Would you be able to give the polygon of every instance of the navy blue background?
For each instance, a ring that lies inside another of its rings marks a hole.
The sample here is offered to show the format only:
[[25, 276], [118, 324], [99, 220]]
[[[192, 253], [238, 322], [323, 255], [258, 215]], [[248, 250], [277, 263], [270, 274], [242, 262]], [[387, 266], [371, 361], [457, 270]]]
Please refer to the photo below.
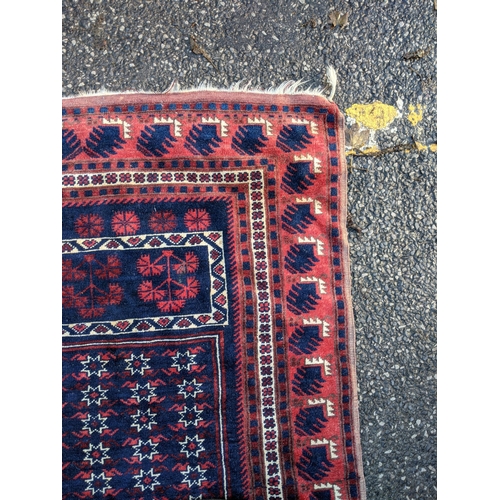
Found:
[[[172, 269], [172, 277], [182, 283], [186, 276], [196, 277], [200, 284], [200, 290], [197, 296], [191, 299], [186, 299], [184, 307], [178, 313], [168, 312], [163, 312], [157, 307], [155, 302], [145, 302], [139, 298], [137, 290], [142, 281], [152, 281], [154, 286], [160, 285], [167, 277], [166, 269], [160, 276], [142, 276], [137, 270], [137, 261], [143, 255], [149, 255], [152, 262], [161, 255], [162, 249], [130, 249], [119, 251], [101, 251], [91, 252], [99, 262], [106, 263], [108, 254], [118, 256], [122, 266], [121, 274], [117, 278], [109, 280], [102, 280], [93, 275], [93, 283], [105, 292], [110, 283], [119, 284], [123, 290], [123, 298], [120, 304], [105, 306], [105, 314], [96, 318], [88, 318], [92, 321], [111, 321], [132, 318], [142, 318], [175, 315], [206, 313], [211, 312], [210, 293], [210, 272], [208, 256], [208, 246], [198, 246], [194, 247], [173, 247], [174, 255], [182, 259], [188, 251], [193, 253], [199, 258], [199, 266], [195, 273], [177, 275]], [[87, 321], [73, 308], [63, 308], [63, 323], [73, 323]], [[89, 282], [87, 278], [80, 281], [64, 282], [63, 285], [72, 285], [77, 292], [88, 286]], [[75, 266], [81, 262], [84, 254], [65, 255], [64, 259], [72, 260]], [[161, 289], [167, 289], [165, 284]]]
[[140, 220], [140, 226], [136, 234], [151, 234], [156, 233], [149, 226], [149, 220], [153, 212], [170, 211], [176, 215], [177, 226], [168, 232], [172, 233], [181, 232], [179, 233], [192, 232], [184, 223], [184, 217], [189, 209], [205, 209], [210, 216], [211, 223], [207, 230], [216, 230], [223, 231], [227, 229], [226, 218], [220, 216], [225, 214], [227, 210], [227, 204], [222, 201], [191, 201], [187, 202], [179, 201], [171, 202], [155, 201], [149, 203], [145, 201], [130, 203], [120, 203], [110, 198], [109, 203], [86, 206], [65, 207], [62, 216], [62, 236], [63, 240], [83, 238], [74, 229], [74, 225], [79, 216], [85, 214], [97, 214], [104, 220], [104, 232], [97, 237], [111, 237], [120, 236], [112, 231], [111, 222], [113, 215], [117, 212], [134, 211]]

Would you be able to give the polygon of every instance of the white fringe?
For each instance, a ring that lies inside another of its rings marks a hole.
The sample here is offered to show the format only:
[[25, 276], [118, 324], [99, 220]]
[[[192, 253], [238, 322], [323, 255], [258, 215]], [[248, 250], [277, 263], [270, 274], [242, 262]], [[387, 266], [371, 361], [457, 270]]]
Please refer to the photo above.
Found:
[[[134, 93], [149, 94], [184, 93], [198, 91], [242, 92], [255, 93], [298, 95], [310, 95], [326, 97], [328, 89], [320, 87], [309, 87], [305, 89], [299, 88], [307, 82], [303, 80], [294, 81], [292, 80], [284, 82], [278, 86], [265, 89], [251, 86], [251, 81], [247, 82], [241, 81], [235, 83], [226, 88], [221, 88], [214, 86], [209, 82], [203, 82], [197, 86], [184, 89], [181, 88], [177, 80], [173, 80], [169, 87], [164, 92], [156, 92], [137, 90], [128, 90], [121, 92], [109, 91], [104, 88], [98, 91], [92, 92], [83, 92], [72, 96], [64, 97], [62, 99], [70, 99], [76, 97], [86, 97], [107, 95], [128, 94], [136, 94]], [[326, 73], [329, 86], [331, 89], [328, 99], [332, 102], [334, 96], [337, 82], [337, 76], [333, 66], [328, 66]]]
[[333, 66], [328, 66], [327, 71], [327, 77], [331, 90], [328, 100], [333, 101], [333, 98], [335, 94], [337, 82], [337, 74]]

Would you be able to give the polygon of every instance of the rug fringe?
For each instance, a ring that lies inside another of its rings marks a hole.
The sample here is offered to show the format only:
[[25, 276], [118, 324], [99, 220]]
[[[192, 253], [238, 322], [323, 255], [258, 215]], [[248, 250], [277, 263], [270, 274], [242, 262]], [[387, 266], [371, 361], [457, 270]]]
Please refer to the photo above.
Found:
[[[317, 87], [299, 88], [308, 82], [302, 79], [286, 81], [275, 87], [264, 88], [252, 87], [251, 80], [247, 82], [243, 80], [233, 83], [227, 88], [222, 88], [214, 86], [209, 82], [203, 82], [197, 86], [182, 89], [177, 79], [174, 79], [168, 88], [161, 92], [134, 90], [126, 90], [121, 92], [109, 91], [104, 88], [98, 91], [90, 92], [82, 92], [71, 96], [63, 97], [63, 100], [78, 97], [91, 97], [107, 95], [126, 94], [133, 94], [137, 93], [146, 94], [156, 94], [160, 95], [170, 93], [184, 93], [205, 90], [209, 91], [232, 92], [239, 92], [295, 95], [299, 94], [312, 95], [326, 97], [327, 93], [327, 89], [323, 87]], [[335, 93], [337, 81], [337, 75], [333, 66], [328, 66], [326, 72], [326, 77], [331, 91], [327, 98], [332, 101]]]
[[335, 94], [337, 82], [337, 74], [333, 66], [332, 67], [331, 65], [327, 67], [327, 76], [328, 82], [331, 88], [331, 91], [328, 100], [333, 101], [333, 98]]

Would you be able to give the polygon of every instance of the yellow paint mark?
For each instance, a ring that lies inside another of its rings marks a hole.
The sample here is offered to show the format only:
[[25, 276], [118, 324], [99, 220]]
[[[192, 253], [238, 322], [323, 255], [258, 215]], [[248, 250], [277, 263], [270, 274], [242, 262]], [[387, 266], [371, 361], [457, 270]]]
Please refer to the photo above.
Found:
[[409, 111], [410, 111], [407, 117], [410, 122], [413, 126], [417, 126], [415, 125], [422, 120], [423, 116], [423, 109], [421, 104], [413, 105], [410, 104], [408, 107]]
[[376, 153], [380, 151], [379, 148], [375, 147], [369, 147], [359, 150], [357, 150], [351, 149], [345, 152], [345, 156], [355, 155], [360, 153], [365, 154]]
[[415, 141], [415, 144], [418, 151], [422, 151], [427, 150], [427, 146], [417, 141]]
[[435, 152], [437, 152], [438, 147], [437, 144], [438, 143], [434, 143], [430, 145], [429, 146], [430, 151]]
[[351, 149], [345, 152], [345, 156], [355, 155], [360, 153], [365, 154], [376, 153], [380, 151], [379, 147], [373, 146], [375, 147], [369, 147], [362, 149], [358, 151], [358, 150]]
[[362, 150], [362, 153], [366, 154], [375, 153], [379, 152], [380, 151], [378, 147], [374, 146], [373, 147], [369, 147]]
[[370, 129], [377, 130], [385, 128], [394, 120], [397, 115], [397, 109], [393, 106], [385, 104], [379, 101], [376, 101], [370, 104], [353, 104], [350, 108], [346, 109], [346, 114], [357, 121], [359, 123]]

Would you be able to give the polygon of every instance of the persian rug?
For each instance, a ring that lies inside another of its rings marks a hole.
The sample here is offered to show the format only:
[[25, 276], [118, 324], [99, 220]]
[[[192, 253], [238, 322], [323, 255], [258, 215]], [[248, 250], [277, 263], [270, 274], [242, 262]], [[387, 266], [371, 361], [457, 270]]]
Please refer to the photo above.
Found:
[[364, 499], [356, 387], [354, 335], [346, 225], [346, 171], [343, 117], [336, 104], [319, 95], [286, 91], [279, 93], [201, 90], [148, 94], [105, 95], [64, 99], [62, 138], [62, 249], [63, 397], [62, 426], [63, 498], [169, 499], [330, 500]]

